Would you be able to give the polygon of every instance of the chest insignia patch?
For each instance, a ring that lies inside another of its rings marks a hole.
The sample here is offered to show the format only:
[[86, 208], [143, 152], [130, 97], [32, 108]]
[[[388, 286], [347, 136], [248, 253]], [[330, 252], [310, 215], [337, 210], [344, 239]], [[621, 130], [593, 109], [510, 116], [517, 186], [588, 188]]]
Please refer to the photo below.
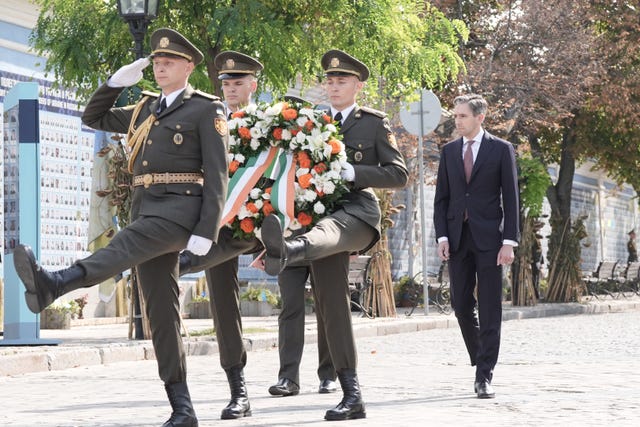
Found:
[[358, 162], [362, 161], [363, 155], [364, 154], [360, 151], [358, 151], [354, 153], [354, 159], [357, 163]]
[[183, 137], [181, 133], [176, 133], [175, 135], [174, 133], [173, 140], [174, 144], [179, 145], [181, 145], [183, 142]]
[[216, 130], [220, 135], [225, 136], [227, 135], [228, 131], [228, 127], [227, 122], [224, 118], [218, 117], [217, 116], [214, 120], [214, 125]]

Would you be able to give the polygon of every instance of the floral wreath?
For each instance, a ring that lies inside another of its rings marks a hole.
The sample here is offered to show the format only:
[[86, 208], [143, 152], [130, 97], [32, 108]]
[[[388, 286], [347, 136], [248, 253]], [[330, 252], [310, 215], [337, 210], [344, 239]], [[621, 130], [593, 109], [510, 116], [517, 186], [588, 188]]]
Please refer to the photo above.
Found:
[[330, 116], [326, 113], [298, 103], [277, 102], [273, 104], [262, 103], [250, 105], [232, 114], [229, 123], [229, 149], [228, 154], [230, 181], [223, 219], [233, 230], [234, 237], [245, 238], [253, 237], [267, 215], [278, 214], [285, 228], [291, 231], [313, 226], [323, 217], [333, 212], [338, 208], [343, 195], [349, 191], [347, 184], [339, 175], [347, 158], [342, 138]]

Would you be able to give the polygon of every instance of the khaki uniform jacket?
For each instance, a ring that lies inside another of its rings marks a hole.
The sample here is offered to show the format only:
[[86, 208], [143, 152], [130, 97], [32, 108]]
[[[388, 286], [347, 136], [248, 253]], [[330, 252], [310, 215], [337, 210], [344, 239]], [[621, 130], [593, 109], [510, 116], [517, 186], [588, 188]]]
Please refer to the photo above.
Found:
[[402, 155], [398, 150], [389, 121], [384, 112], [365, 107], [356, 106], [346, 119], [340, 129], [346, 149], [348, 160], [353, 166], [355, 171], [355, 180], [352, 191], [344, 196], [343, 209], [349, 214], [362, 220], [376, 230], [377, 236], [370, 246], [361, 252], [368, 250], [379, 238], [381, 230], [381, 214], [377, 197], [371, 188], [395, 188], [404, 187], [408, 181], [408, 172]]
[[[165, 218], [182, 226], [196, 235], [217, 241], [222, 211], [226, 197], [228, 178], [227, 151], [228, 135], [224, 105], [215, 97], [195, 90], [188, 85], [184, 92], [167, 108], [157, 116], [143, 145], [140, 149], [133, 165], [134, 176], [152, 173], [202, 173], [204, 177], [204, 186], [196, 183], [176, 184], [154, 184], [146, 188], [142, 186], [133, 187], [131, 221], [140, 216], [152, 216]], [[127, 134], [134, 110], [134, 105], [121, 108], [111, 108], [122, 90], [102, 85], [92, 97], [82, 117], [83, 123], [95, 129]], [[157, 111], [159, 102], [156, 94], [146, 101], [136, 121], [136, 127]]]

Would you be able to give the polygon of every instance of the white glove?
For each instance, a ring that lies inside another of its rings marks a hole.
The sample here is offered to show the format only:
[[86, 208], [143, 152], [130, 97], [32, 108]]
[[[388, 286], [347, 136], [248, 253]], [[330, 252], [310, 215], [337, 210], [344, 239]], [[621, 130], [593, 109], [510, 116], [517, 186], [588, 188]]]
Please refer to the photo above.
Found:
[[192, 235], [189, 240], [187, 244], [186, 250], [191, 251], [194, 255], [201, 256], [206, 255], [210, 249], [213, 243], [213, 241], [209, 239], [196, 235]]
[[350, 163], [346, 162], [345, 162], [341, 164], [342, 169], [340, 173], [341, 177], [345, 180], [349, 182], [353, 182], [355, 179], [355, 172], [354, 168]]
[[149, 59], [146, 56], [145, 58], [141, 58], [131, 63], [120, 68], [111, 76], [107, 82], [107, 86], [115, 88], [118, 87], [126, 87], [133, 86], [141, 80], [143, 76], [142, 70], [147, 67], [150, 63]]

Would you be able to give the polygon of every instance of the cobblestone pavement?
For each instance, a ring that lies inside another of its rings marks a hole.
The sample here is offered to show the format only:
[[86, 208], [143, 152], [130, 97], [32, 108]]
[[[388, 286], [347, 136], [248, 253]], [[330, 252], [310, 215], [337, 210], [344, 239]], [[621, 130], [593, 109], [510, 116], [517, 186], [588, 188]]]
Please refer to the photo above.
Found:
[[[474, 372], [468, 361], [458, 329], [453, 327], [390, 335], [358, 338], [360, 380], [367, 407], [367, 420], [346, 421], [350, 425], [385, 426], [427, 425], [432, 426], [637, 426], [640, 416], [640, 310], [621, 313], [551, 317], [503, 322], [501, 355], [493, 381], [497, 396], [494, 400], [478, 400], [473, 393]], [[153, 360], [111, 363], [67, 369], [0, 377], [0, 426], [160, 426], [168, 416], [169, 408]], [[255, 426], [302, 426], [325, 425], [324, 412], [339, 402], [340, 394], [318, 395], [315, 371], [317, 357], [314, 344], [305, 347], [301, 376], [301, 395], [277, 399], [269, 396], [266, 389], [277, 380], [278, 355], [276, 350], [251, 351], [245, 372], [253, 411], [253, 417], [232, 421], [219, 421], [220, 410], [227, 404], [229, 390], [216, 354], [188, 357], [190, 389], [201, 427], [220, 425]]]

